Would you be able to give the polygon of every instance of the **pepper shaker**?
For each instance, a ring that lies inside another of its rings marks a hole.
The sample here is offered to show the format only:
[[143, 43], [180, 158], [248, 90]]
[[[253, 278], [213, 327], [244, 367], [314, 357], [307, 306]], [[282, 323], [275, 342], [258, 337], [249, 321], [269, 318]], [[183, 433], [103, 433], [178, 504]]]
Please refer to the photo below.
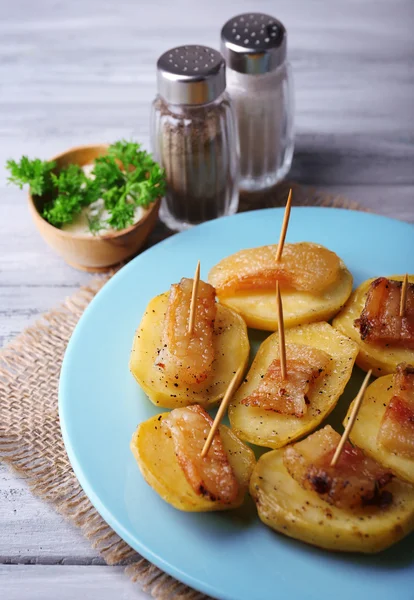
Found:
[[226, 90], [225, 61], [220, 53], [208, 47], [197, 45], [186, 45], [169, 50], [160, 57], [157, 64], [158, 94], [153, 103], [151, 125], [152, 148], [155, 158], [165, 168], [167, 187], [166, 195], [161, 204], [160, 218], [170, 229], [181, 230], [216, 217], [236, 213], [238, 205], [239, 150], [235, 115]]
[[293, 90], [291, 70], [286, 60], [287, 35], [286, 30], [282, 23], [271, 16], [259, 13], [245, 13], [230, 19], [223, 27], [221, 33], [221, 48], [227, 64], [227, 89], [236, 111], [240, 144], [240, 189], [255, 191], [267, 188], [282, 180], [290, 169], [294, 146], [293, 121]]

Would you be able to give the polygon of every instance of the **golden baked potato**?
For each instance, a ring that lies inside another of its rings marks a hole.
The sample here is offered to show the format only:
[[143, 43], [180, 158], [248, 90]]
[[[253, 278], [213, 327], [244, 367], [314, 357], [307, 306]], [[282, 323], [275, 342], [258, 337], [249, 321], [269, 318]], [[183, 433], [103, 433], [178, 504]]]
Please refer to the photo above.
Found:
[[[387, 375], [377, 379], [366, 389], [362, 403], [358, 412], [357, 418], [350, 432], [350, 438], [353, 443], [358, 446], [378, 462], [389, 469], [402, 479], [406, 480], [414, 484], [414, 461], [410, 458], [395, 454], [377, 442], [377, 435], [387, 406], [394, 394], [394, 375]], [[352, 402], [344, 421], [344, 426], [346, 426], [350, 416], [354, 402]]]
[[161, 413], [140, 424], [133, 436], [131, 443], [131, 450], [147, 483], [167, 502], [179, 510], [195, 512], [225, 510], [238, 507], [243, 503], [255, 462], [254, 452], [242, 442], [238, 438], [228, 427], [221, 425], [219, 430], [229, 461], [239, 485], [239, 491], [236, 501], [231, 504], [224, 504], [196, 494], [188, 482], [176, 458], [172, 437], [162, 428], [162, 419], [170, 413]]
[[217, 296], [222, 304], [235, 310], [242, 315], [249, 327], [269, 331], [277, 331], [277, 318], [275, 296], [275, 285], [276, 279], [280, 280], [285, 326], [290, 327], [307, 323], [329, 320], [339, 311], [351, 294], [353, 279], [342, 260], [334, 253], [319, 245], [307, 242], [292, 244], [285, 244], [279, 269], [273, 259], [277, 246], [267, 246], [242, 250], [223, 259], [211, 269], [208, 280], [216, 289]]
[[[355, 363], [361, 368], [366, 371], [372, 369], [374, 375], [378, 377], [389, 374], [394, 373], [398, 364], [403, 362], [414, 363], [414, 350], [388, 346], [388, 347], [372, 344], [362, 340], [358, 328], [354, 325], [354, 321], [359, 318], [364, 307], [368, 290], [375, 277], [364, 282], [355, 290], [342, 310], [334, 319], [332, 324], [340, 332], [357, 342], [359, 346], [359, 353]], [[388, 278], [397, 281], [401, 281], [405, 278], [401, 275], [393, 275]], [[408, 281], [414, 284], [414, 275], [408, 275]]]
[[394, 497], [392, 504], [384, 510], [379, 510], [375, 507], [369, 506], [354, 512], [350, 512], [327, 503], [315, 493], [304, 489], [291, 477], [283, 463], [283, 450], [274, 450], [263, 455], [257, 463], [250, 481], [250, 493], [256, 503], [260, 519], [271, 528], [286, 535], [316, 546], [336, 551], [371, 553], [379, 552], [397, 542], [414, 529], [414, 487], [396, 478], [387, 487]]
[[316, 382], [309, 395], [310, 404], [307, 413], [301, 418], [291, 415], [285, 415], [242, 404], [242, 400], [253, 392], [258, 386], [263, 375], [274, 358], [278, 357], [279, 349], [278, 333], [271, 334], [261, 345], [246, 378], [232, 400], [229, 409], [230, 426], [241, 439], [264, 447], [280, 448], [314, 430], [334, 408], [350, 377], [358, 350], [357, 344], [342, 335], [325, 322], [299, 326], [285, 331], [286, 343], [303, 344], [322, 350], [328, 354], [331, 359], [327, 371]]
[[250, 349], [246, 325], [242, 318], [236, 313], [228, 308], [218, 304], [214, 328], [214, 346], [216, 358], [213, 363], [212, 371], [206, 380], [200, 383], [184, 383], [177, 380], [170, 381], [165, 375], [155, 364], [157, 356], [157, 350], [162, 346], [163, 322], [168, 302], [168, 292], [152, 298], [148, 306], [135, 335], [130, 361], [130, 370], [139, 384], [154, 404], [166, 408], [175, 408], [197, 403], [205, 407], [214, 405], [222, 398], [234, 374], [241, 365], [247, 366]]

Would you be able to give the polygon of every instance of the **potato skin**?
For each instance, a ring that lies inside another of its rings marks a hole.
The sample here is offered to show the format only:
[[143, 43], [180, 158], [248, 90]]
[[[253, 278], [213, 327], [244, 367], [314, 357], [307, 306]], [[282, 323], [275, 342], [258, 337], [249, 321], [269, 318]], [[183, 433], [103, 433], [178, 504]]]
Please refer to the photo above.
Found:
[[161, 413], [140, 424], [134, 434], [131, 441], [131, 450], [146, 481], [164, 500], [181, 511], [197, 512], [226, 510], [238, 507], [243, 503], [251, 475], [256, 462], [253, 451], [240, 441], [228, 427], [221, 425], [220, 432], [229, 460], [239, 484], [239, 493], [237, 499], [231, 504], [225, 504], [197, 495], [188, 482], [176, 459], [173, 441], [161, 424], [162, 420], [169, 413]]
[[[320, 295], [315, 295], [303, 292], [282, 290], [281, 295], [283, 304], [284, 320], [286, 328], [308, 323], [329, 320], [341, 309], [348, 299], [352, 291], [353, 277], [341, 260], [339, 280]], [[277, 331], [277, 318], [274, 292], [270, 292], [241, 293], [230, 296], [218, 296], [220, 303], [236, 311], [244, 318], [248, 327], [268, 331]]]
[[305, 490], [290, 476], [283, 463], [283, 450], [274, 450], [263, 455], [259, 460], [254, 470], [250, 483], [250, 493], [256, 504], [259, 516], [263, 523], [280, 533], [318, 547], [336, 551], [371, 553], [377, 553], [389, 547], [414, 530], [414, 488], [406, 483], [395, 479], [387, 487], [393, 494], [393, 503], [385, 509], [378, 509], [374, 507], [368, 507], [351, 512], [329, 505], [315, 493]]
[[323, 322], [305, 325], [285, 330], [286, 343], [305, 344], [326, 351], [331, 357], [329, 373], [317, 380], [309, 396], [310, 404], [307, 414], [300, 418], [294, 416], [284, 415], [241, 404], [242, 399], [251, 394], [261, 381], [261, 375], [265, 373], [270, 363], [278, 354], [279, 342], [277, 333], [272, 334], [262, 343], [244, 382], [236, 393], [229, 407], [229, 417], [232, 429], [242, 439], [260, 446], [279, 448], [300, 438], [314, 430], [333, 409], [351, 376], [353, 366], [358, 350], [358, 346], [327, 323]]
[[[378, 462], [389, 469], [400, 478], [414, 484], [414, 460], [409, 458], [396, 455], [377, 443], [377, 436], [381, 422], [387, 406], [393, 395], [393, 375], [388, 375], [379, 378], [372, 383], [366, 390], [358, 415], [350, 434], [351, 441]], [[343, 422], [344, 426], [347, 425], [354, 402], [353, 401]]]
[[223, 396], [234, 374], [240, 365], [244, 366], [240, 377], [241, 382], [248, 360], [250, 347], [247, 332], [246, 324], [240, 316], [232, 310], [218, 304], [214, 330], [215, 359], [213, 363], [212, 371], [207, 380], [199, 384], [186, 384], [179, 381], [169, 381], [156, 365], [157, 350], [162, 346], [163, 322], [168, 300], [168, 293], [164, 293], [152, 299], [148, 305], [134, 338], [130, 361], [130, 369], [134, 377], [153, 403], [158, 406], [168, 408], [182, 407], [197, 403], [206, 408], [218, 403]]
[[[402, 362], [414, 364], [414, 350], [399, 348], [382, 347], [369, 344], [361, 339], [359, 330], [354, 326], [354, 320], [359, 318], [365, 305], [366, 297], [370, 284], [377, 278], [372, 278], [362, 283], [353, 293], [340, 313], [334, 318], [332, 326], [359, 344], [359, 352], [356, 363], [359, 367], [365, 371], [372, 369], [374, 375], [378, 377], [389, 374], [394, 373], [398, 364]], [[387, 278], [401, 282], [404, 277], [403, 275], [392, 275]], [[408, 275], [409, 282], [414, 283], [414, 275]]]

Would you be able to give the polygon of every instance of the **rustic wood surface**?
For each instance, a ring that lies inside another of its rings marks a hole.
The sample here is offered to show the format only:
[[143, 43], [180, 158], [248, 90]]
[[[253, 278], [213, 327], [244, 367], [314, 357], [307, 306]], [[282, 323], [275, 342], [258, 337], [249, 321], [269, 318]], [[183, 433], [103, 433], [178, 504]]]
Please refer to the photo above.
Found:
[[[175, 44], [197, 42], [217, 46], [220, 26], [229, 16], [253, 8], [273, 13], [276, 5], [270, 1], [195, 2], [187, 0], [149, 2], [128, 0], [74, 0], [67, 2], [51, 0], [0, 2], [0, 284], [0, 346], [5, 344], [38, 316], [88, 281], [90, 276], [71, 269], [49, 250], [38, 236], [30, 220], [24, 193], [6, 185], [5, 160], [24, 154], [46, 158], [72, 145], [135, 137], [148, 146], [148, 108], [155, 91], [155, 62], [159, 54]], [[284, 22], [289, 32], [289, 54], [294, 70], [296, 89], [296, 153], [290, 177], [298, 182], [349, 197], [376, 212], [414, 222], [414, 81], [412, 77], [414, 3], [410, 0], [354, 0], [331, 2], [327, 0], [278, 0], [276, 16]], [[24, 482], [0, 465], [0, 589], [5, 600], [72, 598], [81, 593], [89, 599], [143, 599], [148, 597], [122, 575], [122, 568], [106, 567], [79, 532], [30, 494]]]

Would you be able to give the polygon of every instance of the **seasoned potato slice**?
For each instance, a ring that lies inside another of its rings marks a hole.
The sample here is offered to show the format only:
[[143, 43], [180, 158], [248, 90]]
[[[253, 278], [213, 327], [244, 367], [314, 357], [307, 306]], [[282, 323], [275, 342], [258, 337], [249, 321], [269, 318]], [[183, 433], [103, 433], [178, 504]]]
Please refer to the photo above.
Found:
[[[342, 311], [337, 315], [333, 321], [333, 326], [342, 333], [357, 342], [359, 346], [359, 353], [356, 362], [359, 367], [366, 371], [372, 369], [374, 375], [378, 377], [395, 372], [397, 365], [403, 362], [414, 363], [414, 350], [399, 348], [386, 347], [368, 343], [362, 340], [358, 328], [354, 325], [354, 321], [359, 318], [364, 307], [367, 293], [371, 283], [376, 279], [372, 278], [362, 283], [351, 296]], [[393, 275], [387, 278], [398, 281], [403, 281], [404, 276], [398, 275]], [[409, 275], [408, 280], [414, 284], [414, 275]]]
[[[354, 425], [351, 431], [350, 436], [351, 441], [384, 466], [388, 468], [392, 471], [399, 477], [414, 484], [414, 461], [410, 458], [397, 455], [377, 443], [377, 436], [386, 408], [394, 393], [394, 375], [387, 375], [377, 379], [367, 388]], [[348, 413], [344, 420], [344, 426], [347, 423], [354, 403], [352, 402], [349, 408]]]
[[352, 512], [329, 505], [314, 492], [305, 490], [290, 476], [283, 463], [283, 450], [274, 450], [263, 455], [259, 460], [254, 470], [250, 483], [250, 492], [256, 503], [260, 519], [271, 528], [286, 535], [316, 546], [336, 551], [374, 553], [385, 549], [401, 539], [414, 529], [414, 487], [397, 479], [388, 484], [387, 488], [393, 495], [393, 502], [386, 509], [368, 506]]
[[231, 466], [239, 484], [239, 491], [237, 499], [231, 504], [224, 504], [196, 494], [188, 482], [175, 456], [174, 444], [166, 429], [161, 426], [162, 419], [170, 413], [164, 413], [151, 418], [140, 425], [134, 434], [131, 443], [131, 449], [138, 463], [140, 469], [147, 483], [167, 502], [179, 510], [196, 512], [222, 510], [239, 507], [243, 502], [244, 498], [255, 463], [255, 459], [252, 450], [239, 440], [229, 428], [223, 425], [220, 426], [220, 433]]
[[[347, 269], [344, 263], [340, 260], [340, 266], [338, 280], [318, 295], [292, 290], [281, 290], [285, 326], [290, 327], [313, 322], [329, 320], [340, 310], [351, 294], [353, 279], [351, 274]], [[277, 331], [277, 320], [275, 296], [274, 291], [259, 291], [254, 293], [250, 292], [239, 293], [227, 296], [223, 296], [217, 293], [220, 303], [238, 312], [244, 319], [249, 327], [269, 331]]]
[[241, 401], [252, 393], [258, 386], [271, 361], [279, 356], [278, 334], [274, 333], [262, 343], [246, 378], [232, 400], [229, 410], [229, 415], [231, 426], [240, 438], [260, 446], [280, 448], [314, 430], [334, 408], [350, 377], [358, 349], [356, 344], [336, 331], [327, 323], [322, 322], [300, 326], [285, 331], [286, 343], [304, 344], [325, 351], [330, 357], [326, 374], [324, 373], [317, 379], [309, 394], [310, 403], [306, 414], [300, 418], [295, 416], [278, 414], [255, 407], [242, 405]]
[[223, 396], [234, 374], [240, 365], [246, 367], [249, 354], [249, 344], [246, 326], [242, 318], [235, 312], [218, 303], [214, 329], [214, 339], [215, 357], [211, 373], [206, 380], [200, 383], [186, 384], [177, 379], [169, 380], [155, 364], [159, 349], [162, 345], [163, 323], [168, 301], [168, 292], [151, 299], [135, 336], [130, 361], [130, 370], [140, 385], [154, 404], [161, 407], [174, 408], [198, 403], [204, 407], [216, 404]]

